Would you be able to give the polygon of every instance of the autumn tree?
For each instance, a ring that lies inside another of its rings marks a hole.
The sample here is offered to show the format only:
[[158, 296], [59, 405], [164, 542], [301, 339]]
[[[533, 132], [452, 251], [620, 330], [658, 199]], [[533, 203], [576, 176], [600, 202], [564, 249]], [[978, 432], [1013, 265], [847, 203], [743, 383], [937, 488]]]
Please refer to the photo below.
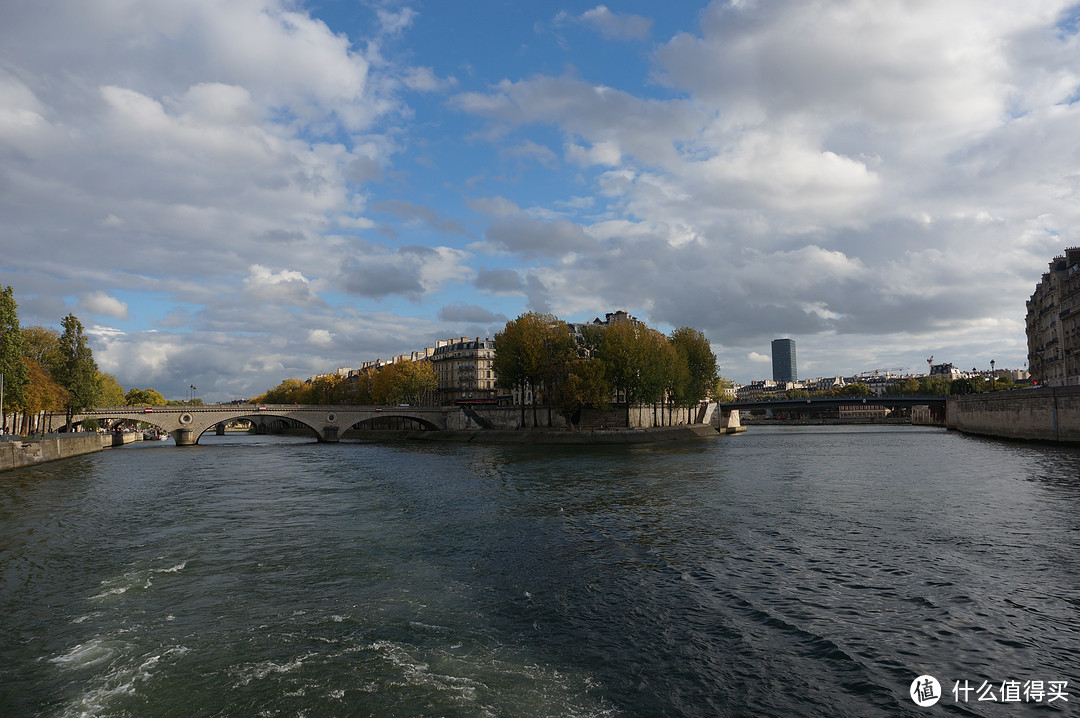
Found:
[[118, 407], [125, 405], [125, 394], [123, 388], [112, 374], [99, 373], [97, 378], [98, 388], [98, 401], [99, 405], [104, 406]]
[[0, 413], [0, 428], [7, 430], [7, 418], [9, 410], [22, 409], [25, 401], [24, 393], [28, 377], [28, 368], [23, 355], [22, 346], [22, 334], [19, 324], [16, 304], [12, 287], [8, 286], [0, 290], [0, 385], [3, 397]]
[[400, 363], [400, 367], [397, 373], [396, 381], [397, 395], [406, 402], [418, 406], [424, 404], [427, 397], [438, 388], [437, 376], [431, 363], [427, 361], [409, 361]]
[[131, 406], [162, 406], [167, 403], [163, 395], [158, 391], [152, 388], [141, 389], [137, 388], [132, 388], [123, 396], [124, 404]]
[[28, 369], [28, 381], [24, 397], [24, 426], [29, 416], [39, 415], [45, 412], [54, 412], [63, 410], [67, 404], [67, 391], [58, 384], [44, 366], [34, 359], [26, 358]]
[[301, 402], [303, 398], [304, 386], [300, 380], [293, 378], [289, 378], [284, 380], [277, 386], [269, 390], [263, 394], [252, 399], [253, 403], [278, 404], [297, 404]]
[[507, 323], [502, 331], [494, 336], [495, 352], [492, 364], [499, 388], [508, 392], [518, 390], [522, 397], [522, 424], [525, 423], [524, 397], [528, 389], [532, 389], [533, 425], [537, 424], [537, 401], [543, 395], [548, 402], [553, 398], [560, 381], [564, 380], [571, 360], [574, 355], [574, 345], [567, 326], [553, 315], [529, 312]]

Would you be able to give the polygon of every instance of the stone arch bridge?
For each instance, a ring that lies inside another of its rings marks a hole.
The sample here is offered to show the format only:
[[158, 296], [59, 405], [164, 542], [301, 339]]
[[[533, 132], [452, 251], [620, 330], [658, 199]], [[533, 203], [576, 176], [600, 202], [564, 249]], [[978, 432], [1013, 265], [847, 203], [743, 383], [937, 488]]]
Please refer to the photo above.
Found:
[[89, 409], [74, 415], [72, 419], [73, 428], [88, 419], [99, 419], [104, 421], [133, 420], [147, 423], [166, 431], [179, 446], [195, 445], [202, 434], [211, 429], [237, 419], [246, 419], [258, 425], [260, 418], [289, 420], [310, 427], [320, 442], [337, 442], [341, 434], [355, 425], [373, 419], [393, 417], [412, 419], [428, 430], [464, 429], [463, 420], [467, 421], [458, 407], [399, 407], [319, 405], [225, 404], [192, 406], [180, 405], [145, 407], [110, 407]]

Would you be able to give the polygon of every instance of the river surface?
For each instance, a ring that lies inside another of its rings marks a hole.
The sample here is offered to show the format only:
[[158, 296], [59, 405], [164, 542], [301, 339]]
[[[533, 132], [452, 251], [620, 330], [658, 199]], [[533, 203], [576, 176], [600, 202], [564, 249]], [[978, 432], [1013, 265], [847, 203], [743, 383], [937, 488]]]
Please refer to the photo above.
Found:
[[[1080, 693], [1080, 450], [978, 440], [938, 429], [906, 427], [752, 427], [746, 434], [678, 445], [642, 447], [538, 447], [411, 443], [314, 444], [305, 439], [205, 435], [197, 448], [150, 442], [0, 474], [0, 716], [761, 716], [1074, 715]], [[909, 688], [923, 674], [940, 681], [940, 702], [932, 708], [917, 707]]]

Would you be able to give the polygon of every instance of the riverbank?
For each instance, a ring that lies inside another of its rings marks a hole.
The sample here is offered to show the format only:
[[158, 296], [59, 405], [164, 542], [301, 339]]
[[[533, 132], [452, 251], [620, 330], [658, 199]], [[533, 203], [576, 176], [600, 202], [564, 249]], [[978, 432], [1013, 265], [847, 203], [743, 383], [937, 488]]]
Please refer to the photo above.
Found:
[[947, 397], [946, 422], [947, 428], [968, 434], [998, 438], [1058, 444], [1080, 445], [1080, 386], [1042, 387]]
[[[102, 435], [95, 433], [71, 433], [69, 434], [55, 434], [31, 437], [9, 436], [0, 441], [0, 471], [8, 470], [100, 451], [104, 448]], [[110, 446], [112, 445], [111, 437], [106, 436]]]
[[538, 445], [586, 445], [643, 444], [712, 439], [723, 435], [712, 426], [698, 424], [640, 429], [583, 430], [577, 431], [535, 429], [519, 430], [507, 430], [489, 429], [446, 431], [361, 431], [345, 433], [344, 439], [374, 440], [397, 439], [470, 443], [492, 443]]

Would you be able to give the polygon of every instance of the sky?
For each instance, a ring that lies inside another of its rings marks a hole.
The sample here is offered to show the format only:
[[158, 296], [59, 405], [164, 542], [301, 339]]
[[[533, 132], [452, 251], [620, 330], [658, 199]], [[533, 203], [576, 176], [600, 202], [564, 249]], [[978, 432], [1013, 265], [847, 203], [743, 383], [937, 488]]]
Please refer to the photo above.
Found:
[[583, 2], [332, 0], [0, 0], [0, 284], [13, 286], [21, 324], [57, 327], [68, 312], [84, 323], [98, 366], [128, 388], [156, 388], [168, 398], [226, 401], [254, 396], [281, 382], [433, 345], [439, 338], [494, 336], [510, 318], [535, 310], [580, 323], [621, 308], [663, 332], [690, 325], [709, 337], [723, 376], [741, 383], [771, 377], [770, 341], [783, 336], [796, 340], [800, 377], [833, 376], [886, 368], [925, 373], [929, 357], [967, 369], [1026, 367], [1025, 304], [1052, 257], [1080, 242], [1080, 5], [1058, 0], [760, 0]]

